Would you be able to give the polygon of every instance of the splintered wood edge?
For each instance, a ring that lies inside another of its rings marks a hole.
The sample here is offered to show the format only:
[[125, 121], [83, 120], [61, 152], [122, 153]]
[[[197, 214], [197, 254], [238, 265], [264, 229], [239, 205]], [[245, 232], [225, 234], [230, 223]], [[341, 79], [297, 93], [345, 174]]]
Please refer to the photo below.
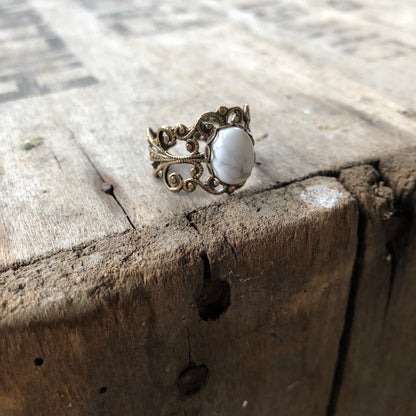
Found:
[[[191, 215], [178, 217], [174, 220], [156, 227], [128, 231], [120, 235], [103, 239], [83, 248], [62, 252], [14, 270], [10, 269], [0, 274], [0, 285], [2, 292], [0, 315], [0, 326], [11, 328], [36, 322], [46, 322], [73, 318], [93, 311], [100, 306], [111, 303], [115, 299], [124, 301], [134, 294], [134, 289], [153, 284], [155, 279], [172, 275], [180, 279], [184, 269], [195, 270], [195, 279], [203, 279], [203, 251], [217, 238], [218, 233], [200, 232], [196, 230], [204, 223], [204, 215], [210, 219], [211, 226], [215, 227], [215, 212], [219, 210], [226, 216], [232, 217], [235, 210], [242, 209], [246, 215], [245, 227], [238, 227], [233, 231], [235, 240], [245, 238], [244, 228], [252, 228], [254, 232], [261, 224], [269, 224], [263, 230], [277, 227], [282, 230], [296, 222], [315, 221], [318, 216], [336, 215], [337, 210], [356, 202], [335, 178], [316, 177], [280, 188], [241, 198], [236, 198], [217, 206], [211, 206], [198, 212], [197, 226], [192, 222], [196, 219]], [[262, 239], [268, 236], [260, 233], [255, 238]]]
[[187, 225], [187, 220], [182, 218], [159, 226], [136, 231], [128, 231], [120, 235], [105, 238], [85, 247], [59, 253], [15, 270], [11, 269], [0, 274], [0, 285], [2, 292], [0, 319], [0, 326], [12, 326], [29, 325], [32, 321], [50, 322], [73, 318], [93, 311], [98, 307], [116, 301], [127, 301], [137, 287], [146, 286], [149, 282], [176, 270], [179, 262], [183, 268], [197, 268], [196, 263], [200, 262], [200, 246], [196, 231]]

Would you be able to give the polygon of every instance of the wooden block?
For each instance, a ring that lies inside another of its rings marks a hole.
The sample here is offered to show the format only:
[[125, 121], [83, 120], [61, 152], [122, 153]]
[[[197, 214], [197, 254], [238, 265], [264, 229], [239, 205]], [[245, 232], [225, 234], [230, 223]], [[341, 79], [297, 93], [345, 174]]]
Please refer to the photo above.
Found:
[[414, 415], [416, 410], [414, 391], [416, 376], [414, 362], [415, 358], [416, 326], [414, 303], [416, 292], [415, 278], [416, 268], [415, 256], [416, 248], [415, 232], [416, 196], [416, 152], [380, 160], [379, 171], [370, 166], [361, 166], [342, 171], [340, 179], [349, 190], [355, 194], [359, 202], [361, 219], [358, 258], [353, 280], [353, 286], [342, 349], [343, 353], [337, 378], [333, 407], [336, 415]]
[[1, 311], [1, 412], [10, 415], [58, 414], [62, 415], [109, 414], [235, 414], [246, 408], [249, 414], [300, 414], [310, 410], [317, 414], [323, 411], [330, 392], [356, 249], [357, 208], [354, 200], [334, 179], [314, 178], [299, 183], [209, 208], [181, 220], [142, 232], [131, 231], [121, 236], [105, 239], [85, 249], [61, 253], [28, 266], [1, 274], [2, 288], [8, 295]]
[[[413, 152], [416, 145], [416, 123], [414, 119], [414, 29], [405, 25], [399, 30], [388, 29], [388, 5], [374, 9], [364, 0], [352, 2], [298, 2], [260, 3], [249, 0], [174, 2], [66, 0], [59, 9], [48, 0], [12, 0], [0, 8], [0, 123], [0, 369], [0, 412], [7, 415], [165, 414], [314, 414], [412, 414], [415, 405], [411, 398], [414, 328], [411, 303], [414, 296], [414, 165]], [[232, 196], [214, 197], [203, 192], [170, 194], [152, 174], [144, 128], [177, 123], [193, 124], [199, 113], [249, 102], [258, 161], [245, 187]], [[341, 182], [357, 197], [358, 204], [334, 177], [342, 170]], [[406, 225], [405, 238], [398, 238], [401, 217]]]
[[[157, 19], [167, 18], [170, 12], [157, 6], [157, 12], [134, 1], [129, 11], [121, 4], [113, 4], [113, 17], [104, 18], [109, 12], [101, 2], [76, 2], [62, 11], [48, 5], [48, 1], [38, 1], [35, 7], [23, 2], [23, 10], [9, 15], [32, 20], [33, 30], [39, 31], [42, 42], [49, 46], [46, 51], [40, 47], [27, 56], [18, 54], [22, 45], [8, 44], [8, 56], [18, 55], [17, 63], [27, 67], [27, 84], [44, 87], [36, 93], [22, 89], [20, 102], [5, 95], [1, 114], [3, 138], [13, 137], [13, 145], [6, 157], [17, 151], [18, 144], [36, 136], [38, 120], [46, 120], [42, 134], [46, 143], [57, 143], [54, 125], [66, 133], [58, 139], [75, 138], [59, 158], [72, 158], [84, 152], [88, 168], [80, 169], [72, 162], [82, 188], [65, 189], [66, 209], [54, 202], [62, 186], [57, 180], [50, 198], [36, 192], [31, 195], [33, 206], [19, 199], [22, 186], [19, 181], [0, 188], [2, 202], [17, 200], [24, 206], [4, 209], [3, 231], [16, 227], [13, 239], [24, 242], [29, 248], [20, 249], [19, 243], [0, 251], [3, 268], [83, 244], [102, 236], [125, 231], [133, 226], [139, 229], [227, 200], [227, 196], [215, 198], [200, 191], [190, 194], [171, 195], [152, 174], [144, 132], [149, 125], [155, 128], [163, 124], [193, 123], [200, 113], [216, 109], [220, 105], [242, 105], [247, 101], [251, 106], [253, 135], [268, 137], [256, 143], [257, 164], [242, 193], [252, 194], [323, 172], [336, 171], [343, 167], [374, 160], [386, 154], [399, 151], [415, 144], [416, 123], [398, 112], [403, 108], [369, 88], [348, 80], [337, 72], [316, 67], [275, 44], [223, 19], [226, 10], [200, 3], [182, 9], [179, 1], [172, 13], [189, 21], [189, 25], [173, 24], [162, 31]], [[97, 206], [109, 197], [100, 191], [101, 184], [91, 180], [95, 174], [114, 185], [114, 209], [119, 211], [114, 225], [108, 221], [105, 208], [90, 212], [91, 202], [97, 199]], [[28, 56], [51, 54], [56, 67], [52, 72], [27, 64]], [[72, 54], [74, 63], [90, 82], [80, 86], [80, 75], [71, 73], [72, 64], [57, 65], [61, 53]], [[130, 16], [136, 28], [151, 26], [149, 30], [120, 34], [120, 24], [127, 24], [124, 16]], [[39, 220], [36, 203], [44, 207], [46, 202], [51, 223]], [[7, 173], [24, 171], [23, 159], [10, 166]], [[34, 183], [43, 181], [43, 171], [32, 171]], [[26, 214], [15, 222], [14, 210], [22, 210]], [[25, 232], [34, 224], [42, 224], [42, 229]], [[92, 201], [81, 201], [80, 190], [85, 188], [85, 198]], [[43, 33], [38, 27], [49, 26], [51, 33]], [[59, 235], [55, 224], [64, 224]], [[52, 33], [56, 49], [50, 48]], [[76, 201], [71, 211], [69, 201]], [[40, 146], [30, 154], [42, 151]], [[86, 220], [77, 220], [77, 214]]]

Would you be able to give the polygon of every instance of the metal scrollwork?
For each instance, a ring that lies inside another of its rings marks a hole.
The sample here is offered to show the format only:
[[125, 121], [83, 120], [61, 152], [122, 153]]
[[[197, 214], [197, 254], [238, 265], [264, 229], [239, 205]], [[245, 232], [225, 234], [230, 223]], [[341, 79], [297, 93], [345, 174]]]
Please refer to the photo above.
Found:
[[[147, 130], [147, 138], [149, 145], [150, 159], [154, 168], [153, 176], [162, 178], [167, 189], [174, 192], [182, 190], [189, 192], [194, 191], [198, 185], [211, 194], [231, 193], [244, 184], [232, 185], [222, 183], [214, 174], [209, 164], [210, 149], [209, 144], [215, 137], [218, 129], [228, 126], [235, 126], [240, 127], [249, 132], [250, 117], [248, 104], [243, 109], [236, 107], [227, 108], [223, 106], [218, 108], [215, 112], [209, 112], [202, 114], [191, 128], [179, 123], [173, 127], [169, 126], [162, 126], [156, 132], [149, 128]], [[181, 174], [171, 171], [171, 167], [178, 164], [188, 164], [192, 165], [189, 171], [190, 177], [184, 179]], [[172, 154], [169, 149], [176, 145], [178, 141], [184, 141], [186, 150], [190, 155], [180, 156]], [[204, 182], [200, 179], [204, 171], [203, 162], [208, 167], [209, 176]], [[204, 152], [200, 152], [200, 141], [205, 141], [207, 145]]]

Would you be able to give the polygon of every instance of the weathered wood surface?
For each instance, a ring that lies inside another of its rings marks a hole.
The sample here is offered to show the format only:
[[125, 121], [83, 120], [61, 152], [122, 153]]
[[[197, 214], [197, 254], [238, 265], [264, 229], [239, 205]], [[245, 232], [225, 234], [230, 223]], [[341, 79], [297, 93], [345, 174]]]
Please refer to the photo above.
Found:
[[[0, 413], [10, 415], [161, 414], [235, 414], [245, 409], [248, 414], [323, 414], [330, 392], [356, 249], [357, 208], [354, 200], [335, 179], [313, 178], [297, 184], [209, 208], [165, 226], [147, 228], [140, 237], [136, 231], [101, 241], [90, 247], [72, 252], [64, 252], [38, 262], [35, 270], [30, 265], [1, 275], [1, 286], [8, 294], [9, 303], [2, 309], [1, 374]], [[201, 393], [185, 396], [177, 387], [179, 374], [189, 367], [204, 365], [209, 371]], [[214, 287], [226, 287], [230, 302], [218, 302]], [[217, 321], [212, 319], [222, 312]]]
[[45, 107], [42, 102], [34, 106], [29, 117], [25, 117], [17, 106], [13, 113], [8, 113], [8, 121], [3, 118], [1, 138], [0, 207], [1, 212], [0, 221], [0, 269], [17, 261], [28, 261], [65, 249], [70, 249], [82, 242], [102, 238], [112, 234], [123, 232], [130, 226], [121, 208], [111, 196], [99, 191], [103, 180], [77, 144], [72, 132], [54, 119], [52, 108]]
[[416, 296], [416, 264], [415, 260], [416, 246], [415, 234], [416, 220], [416, 152], [411, 153], [381, 160], [378, 172], [371, 166], [360, 166], [343, 171], [340, 178], [346, 187], [356, 195], [360, 205], [362, 218], [359, 255], [357, 259], [354, 281], [354, 296], [345, 348], [345, 357], [337, 393], [336, 415], [414, 415], [416, 411], [416, 401], [414, 397], [416, 382], [415, 352], [416, 330], [415, 300]]
[[[212, 393], [212, 397], [222, 397], [222, 392], [237, 391], [240, 398], [248, 401], [247, 412], [254, 415], [269, 414], [297, 415], [302, 414], [324, 414], [330, 394], [338, 344], [343, 324], [345, 309], [356, 246], [357, 206], [335, 179], [314, 178], [286, 188], [267, 192], [222, 206], [203, 210], [190, 217], [201, 236], [211, 236], [203, 240], [210, 266], [211, 278], [222, 278], [230, 284], [232, 293], [230, 311], [220, 318], [217, 325], [198, 326], [192, 334], [191, 345], [201, 356], [217, 362], [218, 366], [212, 373], [212, 378], [224, 380], [224, 385], [209, 388], [207, 394]], [[206, 406], [201, 413], [208, 414], [213, 410], [220, 414], [237, 414], [238, 403], [228, 403], [225, 397], [220, 409]], [[212, 339], [217, 340], [216, 347], [212, 346]], [[249, 384], [242, 380], [253, 380]]]
[[[196, 3], [186, 8], [179, 4], [171, 10], [158, 6], [132, 5], [128, 10], [114, 3], [88, 2], [69, 2], [64, 13], [46, 1], [38, 1], [35, 8], [22, 1], [23, 17], [36, 15], [29, 27], [40, 31], [39, 40], [49, 45], [48, 53], [73, 54], [76, 66], [60, 66], [54, 71], [28, 68], [21, 86], [22, 94], [42, 95], [21, 101], [6, 101], [1, 110], [2, 125], [8, 126], [1, 133], [18, 161], [21, 143], [37, 135], [36, 125], [42, 122], [52, 128], [43, 130], [46, 145], [54, 140], [54, 125], [74, 136], [72, 145], [82, 149], [101, 176], [115, 185], [115, 196], [136, 228], [148, 226], [168, 217], [194, 211], [227, 197], [215, 198], [198, 191], [191, 195], [171, 195], [152, 177], [144, 133], [145, 127], [182, 122], [189, 124], [202, 112], [214, 109], [221, 105], [250, 104], [252, 109], [252, 129], [255, 136], [269, 135], [255, 146], [259, 162], [243, 193], [253, 193], [320, 172], [370, 160], [415, 144], [416, 123], [399, 113], [403, 108], [383, 98], [376, 92], [346, 79], [331, 70], [319, 69], [270, 42], [243, 30], [212, 4]], [[50, 225], [41, 219], [36, 201], [43, 198], [39, 190], [18, 207], [18, 196], [25, 184], [5, 182], [0, 191], [2, 202], [5, 206], [0, 235], [4, 236], [11, 227], [16, 227], [0, 259], [2, 268], [67, 248], [70, 241], [73, 245], [86, 244], [95, 238], [103, 224], [108, 224], [108, 233], [131, 226], [108, 223], [104, 214], [102, 224], [93, 226], [88, 202], [77, 207], [77, 212], [87, 221], [75, 222], [70, 238], [60, 229], [61, 239], [57, 239], [57, 224], [68, 222], [68, 210], [50, 201], [50, 215], [57, 220]], [[85, 194], [106, 195], [99, 192], [100, 184], [93, 181], [87, 170], [79, 182], [90, 189]], [[166, 19], [170, 12], [174, 16], [163, 30], [153, 19]], [[44, 225], [29, 236], [27, 230], [35, 223]], [[33, 172], [32, 182], [42, 181], [42, 171]], [[22, 125], [20, 120], [33, 120], [33, 131]], [[24, 156], [36, 158], [41, 146]], [[56, 180], [56, 190], [50, 192], [51, 196], [61, 192], [61, 185]], [[22, 213], [18, 223], [13, 214], [14, 207]], [[35, 48], [33, 55], [42, 57], [47, 53]], [[38, 29], [46, 25], [52, 29], [46, 34]], [[83, 83], [88, 87], [80, 89], [69, 88]], [[80, 200], [74, 192], [66, 198]], [[68, 153], [78, 154], [79, 150], [68, 148]], [[133, 20], [123, 18], [122, 10]], [[14, 136], [12, 143], [5, 137]], [[180, 17], [188, 23], [180, 24]], [[121, 34], [119, 28], [127, 25]], [[16, 54], [12, 44], [9, 49]]]
[[[414, 27], [408, 20], [415, 8], [409, 1], [400, 9], [387, 2], [377, 9], [367, 1], [255, 2], [250, 0], [182, 2], [67, 0], [58, 7], [50, 0], [11, 0], [0, 7], [0, 146], [0, 363], [0, 415], [106, 414], [191, 414], [370, 415], [412, 414], [415, 358], [414, 297], [414, 167], [411, 155], [403, 165], [385, 155], [415, 154], [416, 136], [414, 74], [416, 69]], [[147, 126], [193, 122], [198, 114], [225, 105], [240, 105], [251, 104], [253, 136], [268, 136], [255, 144], [258, 163], [245, 187], [233, 196], [213, 197], [202, 192], [171, 194], [151, 174], [144, 131]], [[390, 234], [400, 229], [396, 204], [405, 209], [406, 239]], [[317, 175], [337, 176], [340, 171], [342, 184], [358, 199], [356, 203], [335, 179], [315, 178], [284, 186]], [[103, 181], [114, 185], [114, 195], [101, 192]], [[202, 390], [186, 396], [206, 378]], [[389, 21], [392, 6], [398, 19]], [[357, 206], [361, 208], [357, 232]]]
[[[398, 3], [392, 1], [380, 2], [376, 4], [370, 1], [330, 0], [297, 1], [285, 0], [277, 2], [260, 2], [253, 0], [229, 0], [225, 2], [217, 3], [222, 10], [228, 11], [227, 16], [257, 35], [296, 55], [303, 57], [311, 64], [324, 68], [330, 68], [340, 73], [345, 77], [375, 89], [401, 106], [402, 113], [413, 118], [416, 116], [416, 88], [413, 81], [416, 68], [415, 5], [410, 1]], [[234, 5], [234, 10], [230, 11], [227, 3]]]

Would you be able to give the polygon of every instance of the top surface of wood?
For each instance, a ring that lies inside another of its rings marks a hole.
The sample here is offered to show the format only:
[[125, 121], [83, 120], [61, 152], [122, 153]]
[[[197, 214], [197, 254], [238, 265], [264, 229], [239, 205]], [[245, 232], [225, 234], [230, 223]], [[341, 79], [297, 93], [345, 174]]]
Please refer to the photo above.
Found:
[[[12, 0], [0, 9], [0, 36], [2, 40], [0, 75], [0, 211], [0, 270], [130, 229], [147, 227], [225, 200], [227, 196], [214, 197], [198, 190], [191, 194], [171, 194], [152, 174], [144, 132], [147, 127], [182, 122], [190, 126], [201, 112], [215, 110], [218, 106], [250, 104], [252, 116], [251, 128], [255, 138], [267, 134], [266, 138], [256, 143], [257, 163], [245, 187], [238, 194], [251, 194], [324, 171], [372, 160], [416, 145], [414, 112], [415, 104], [414, 82], [416, 44], [413, 25], [405, 23], [415, 8], [404, 4], [400, 13], [394, 6], [377, 8], [363, 1], [353, 3], [361, 7], [345, 7], [351, 2], [301, 2], [259, 3], [251, 1], [145, 2], [132, 0], [128, 2], [85, 0], [62, 1], [58, 9], [53, 1]], [[114, 197], [99, 190], [104, 180], [114, 185]], [[387, 19], [392, 8], [397, 19]]]

